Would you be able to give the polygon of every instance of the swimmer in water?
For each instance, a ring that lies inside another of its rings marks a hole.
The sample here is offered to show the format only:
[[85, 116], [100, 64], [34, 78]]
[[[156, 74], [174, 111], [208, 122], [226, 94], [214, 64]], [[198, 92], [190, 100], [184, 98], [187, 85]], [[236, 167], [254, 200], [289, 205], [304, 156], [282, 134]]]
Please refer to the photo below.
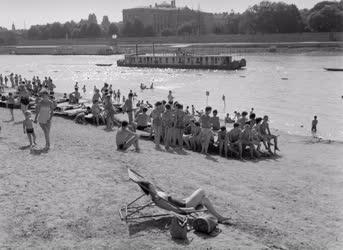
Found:
[[318, 137], [316, 136], [317, 130], [317, 125], [318, 123], [317, 116], [314, 116], [314, 120], [312, 120], [311, 132], [314, 138]]

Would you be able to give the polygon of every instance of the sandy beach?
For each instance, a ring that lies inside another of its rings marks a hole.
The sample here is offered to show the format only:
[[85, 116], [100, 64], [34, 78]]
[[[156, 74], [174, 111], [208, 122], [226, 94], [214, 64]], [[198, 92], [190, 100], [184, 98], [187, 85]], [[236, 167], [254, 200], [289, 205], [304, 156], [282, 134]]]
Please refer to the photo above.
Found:
[[[342, 162], [343, 144], [339, 142], [316, 142], [310, 138], [293, 136], [279, 132], [281, 152], [278, 157], [256, 161], [238, 161], [234, 159], [225, 159], [216, 155], [208, 158], [202, 155], [190, 151], [180, 154], [154, 150], [153, 142], [141, 140], [141, 153], [130, 151], [124, 153], [116, 151], [115, 142], [115, 132], [106, 132], [102, 126], [97, 128], [91, 125], [79, 125], [70, 120], [54, 117], [51, 131], [52, 147], [48, 153], [32, 152], [25, 147], [28, 143], [27, 136], [22, 132], [22, 123], [5, 123], [9, 116], [8, 110], [0, 108], [0, 124], [2, 128], [0, 135], [0, 249], [36, 249], [59, 248], [70, 249], [177, 249], [181, 248], [200, 249], [343, 249], [343, 175]], [[178, 242], [171, 239], [167, 226], [170, 218], [151, 220], [127, 224], [121, 221], [118, 212], [120, 206], [138, 196], [141, 192], [136, 185], [128, 180], [127, 167], [132, 168], [168, 192], [179, 197], [186, 196], [199, 187], [204, 189], [220, 213], [232, 218], [233, 225], [229, 226], [220, 225], [221, 233], [216, 237], [204, 237], [193, 232], [188, 233], [189, 242]], [[43, 134], [40, 128], [36, 126], [38, 147], [43, 147]], [[22, 119], [22, 114], [17, 109], [14, 116], [18, 122]]]

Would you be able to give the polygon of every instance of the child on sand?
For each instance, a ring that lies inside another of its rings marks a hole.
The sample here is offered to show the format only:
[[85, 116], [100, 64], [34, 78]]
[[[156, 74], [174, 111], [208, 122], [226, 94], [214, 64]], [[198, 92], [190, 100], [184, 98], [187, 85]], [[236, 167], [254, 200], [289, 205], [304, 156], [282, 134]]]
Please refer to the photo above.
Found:
[[11, 93], [9, 93], [7, 103], [7, 107], [9, 108], [11, 116], [11, 120], [9, 121], [14, 121], [14, 116], [13, 112], [15, 101], [13, 97], [13, 94]]
[[[224, 147], [224, 146], [226, 139], [226, 132], [227, 134], [226, 128], [227, 127], [223, 126], [220, 129], [219, 133], [218, 131], [218, 138], [217, 140], [219, 148], [219, 155], [222, 156], [224, 155], [222, 155]], [[226, 158], [226, 155], [225, 156]]]
[[36, 144], [36, 137], [34, 131], [33, 125], [33, 121], [31, 117], [31, 112], [29, 111], [25, 111], [24, 116], [25, 114], [25, 120], [23, 122], [23, 126], [24, 134], [26, 133], [28, 137], [30, 143], [30, 147], [32, 147], [34, 143], [35, 146]]
[[318, 119], [317, 121], [317, 116], [314, 116], [314, 120], [312, 120], [312, 124], [311, 129], [312, 135], [313, 137], [317, 137], [316, 135], [317, 129]]

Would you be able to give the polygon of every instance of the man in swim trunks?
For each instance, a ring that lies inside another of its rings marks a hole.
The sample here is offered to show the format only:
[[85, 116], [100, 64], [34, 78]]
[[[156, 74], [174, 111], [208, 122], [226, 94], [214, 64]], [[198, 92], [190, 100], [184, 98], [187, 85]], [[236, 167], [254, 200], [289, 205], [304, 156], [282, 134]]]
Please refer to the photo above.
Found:
[[202, 130], [201, 131], [201, 147], [202, 145], [201, 153], [208, 154], [208, 149], [210, 141], [212, 136], [211, 125], [211, 119], [210, 114], [212, 110], [213, 109], [209, 106], [208, 105], [205, 109], [205, 114], [201, 116], [199, 122], [200, 120]]
[[260, 128], [261, 128], [260, 130], [263, 137], [268, 140], [269, 148], [270, 146], [270, 140], [274, 139], [274, 153], [275, 155], [276, 151], [280, 151], [277, 144], [277, 136], [271, 134], [268, 122], [269, 119], [267, 115], [266, 114], [263, 118], [263, 121]]
[[146, 114], [148, 110], [145, 106], [142, 110], [142, 113], [137, 114], [135, 121], [136, 121], [137, 125], [137, 129], [140, 130], [144, 130], [148, 128], [149, 127], [148, 122], [150, 121], [150, 117]]
[[[238, 123], [234, 123], [233, 128], [227, 133], [225, 145], [225, 153], [227, 156], [228, 148], [239, 156], [239, 159], [242, 159], [242, 151], [241, 134], [242, 132], [240, 128], [240, 124]], [[238, 152], [237, 152], [235, 148], [238, 148]]]
[[243, 111], [241, 115], [241, 119], [240, 117], [237, 121], [240, 125], [241, 129], [243, 129], [245, 125], [248, 120], [246, 116], [249, 114], [245, 111]]
[[252, 127], [249, 122], [246, 122], [246, 123], [243, 130], [241, 134], [242, 150], [246, 149], [245, 148], [245, 147], [249, 147], [251, 160], [252, 159], [254, 159], [254, 152], [259, 158], [259, 155], [255, 148], [255, 146], [253, 142], [252, 130], [251, 126]]
[[129, 93], [128, 98], [125, 102], [125, 103], [122, 109], [123, 109], [123, 111], [127, 112], [128, 116], [128, 120], [130, 125], [132, 125], [133, 121], [133, 94], [131, 93]]
[[164, 128], [164, 139], [165, 149], [168, 150], [171, 143], [172, 135], [173, 137], [173, 132], [174, 122], [173, 113], [171, 110], [171, 106], [172, 105], [169, 104], [165, 105], [165, 110], [162, 115], [162, 124]]
[[7, 107], [9, 108], [11, 116], [11, 120], [9, 121], [14, 121], [14, 114], [13, 112], [15, 101], [12, 93], [10, 93], [8, 94]]
[[211, 118], [212, 128], [215, 132], [216, 131], [220, 130], [220, 123], [218, 115], [217, 117], [218, 112], [217, 110], [213, 110], [213, 117]]
[[318, 120], [317, 121], [317, 116], [314, 116], [314, 120], [312, 122], [311, 130], [313, 137], [316, 137], [317, 128]]
[[128, 122], [126, 121], [122, 121], [121, 126], [121, 128], [117, 131], [116, 138], [117, 149], [125, 151], [126, 150], [132, 145], [134, 145], [135, 149], [138, 152], [140, 150], [138, 140], [139, 142], [139, 136], [135, 133], [129, 130], [128, 127]]

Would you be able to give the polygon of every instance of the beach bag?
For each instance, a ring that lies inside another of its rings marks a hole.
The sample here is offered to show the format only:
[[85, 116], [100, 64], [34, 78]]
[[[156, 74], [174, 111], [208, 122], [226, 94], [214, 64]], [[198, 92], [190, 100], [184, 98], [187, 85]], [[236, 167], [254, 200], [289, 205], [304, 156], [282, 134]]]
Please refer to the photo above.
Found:
[[187, 217], [183, 218], [182, 218], [175, 216], [172, 219], [170, 227], [170, 233], [173, 239], [186, 240], [187, 238], [187, 225], [188, 221]]
[[216, 232], [216, 228], [218, 224], [218, 219], [211, 215], [205, 215], [197, 218], [193, 221], [193, 229], [197, 232], [199, 232], [207, 234], [212, 235], [212, 233]]

